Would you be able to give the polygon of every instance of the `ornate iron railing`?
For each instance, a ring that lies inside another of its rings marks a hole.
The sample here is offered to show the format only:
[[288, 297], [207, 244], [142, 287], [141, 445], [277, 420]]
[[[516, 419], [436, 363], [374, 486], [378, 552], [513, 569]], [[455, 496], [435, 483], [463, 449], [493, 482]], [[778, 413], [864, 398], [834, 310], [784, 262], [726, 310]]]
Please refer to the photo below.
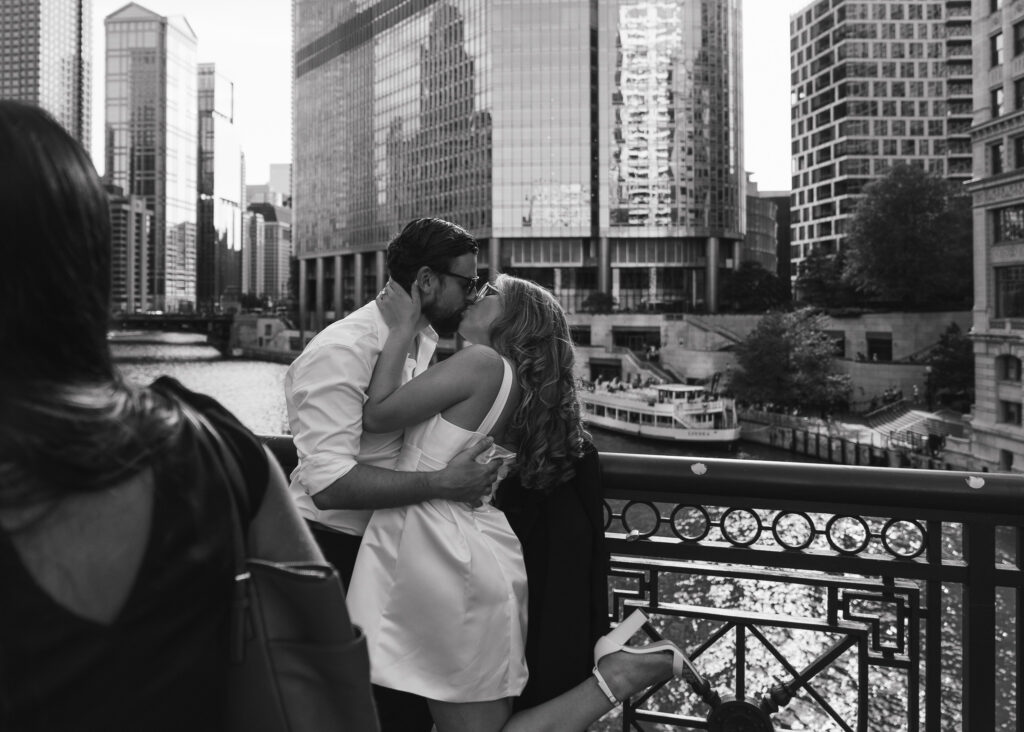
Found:
[[700, 676], [657, 688], [623, 706], [621, 729], [644, 730], [644, 723], [660, 723], [674, 729], [749, 731], [781, 729], [918, 731], [1024, 729], [1018, 681], [1021, 669], [1019, 590], [1022, 586], [1020, 528], [1024, 522], [1024, 476], [649, 456], [602, 453], [608, 541], [613, 557], [610, 581], [613, 619], [620, 620], [636, 606], [649, 614], [652, 628], [686, 648]]
[[[1024, 730], [1024, 698], [1018, 684], [1024, 662], [1021, 628], [1024, 548], [1024, 476], [902, 469], [601, 453], [606, 504], [606, 536], [612, 559], [609, 583], [612, 617], [616, 622], [638, 607], [649, 615], [648, 633], [670, 638], [686, 649], [697, 672], [688, 679], [671, 681], [627, 702], [613, 719], [599, 722], [600, 729], [649, 730], [657, 723], [672, 729], [753, 732], [782, 729], [922, 732]], [[295, 466], [295, 453], [289, 437], [262, 437], [288, 472]]]

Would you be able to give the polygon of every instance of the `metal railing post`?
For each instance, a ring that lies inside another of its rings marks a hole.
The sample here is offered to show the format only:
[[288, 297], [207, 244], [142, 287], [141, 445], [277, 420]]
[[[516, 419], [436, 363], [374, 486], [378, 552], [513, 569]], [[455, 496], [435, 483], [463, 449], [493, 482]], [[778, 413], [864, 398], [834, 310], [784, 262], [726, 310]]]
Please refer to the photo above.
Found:
[[990, 732], [995, 729], [995, 637], [996, 627], [995, 604], [995, 532], [991, 526], [983, 526], [973, 522], [964, 524], [964, 552], [967, 563], [968, 580], [964, 587], [963, 653], [964, 675], [964, 732]]

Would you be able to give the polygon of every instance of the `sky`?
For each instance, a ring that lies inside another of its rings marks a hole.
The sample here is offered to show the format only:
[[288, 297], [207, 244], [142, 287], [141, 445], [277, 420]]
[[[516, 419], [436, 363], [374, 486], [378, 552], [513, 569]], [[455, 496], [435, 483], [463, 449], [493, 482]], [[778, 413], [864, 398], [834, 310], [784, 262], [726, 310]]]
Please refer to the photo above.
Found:
[[[139, 4], [161, 15], [184, 15], [198, 36], [199, 62], [215, 62], [220, 73], [235, 83], [236, 122], [246, 157], [246, 176], [249, 183], [257, 184], [269, 182], [269, 164], [291, 162], [291, 153], [290, 0], [141, 0]], [[743, 12], [744, 134], [745, 166], [762, 191], [790, 190], [789, 15], [808, 6], [813, 0], [741, 0]], [[103, 173], [103, 160], [105, 17], [127, 4], [125, 0], [93, 0], [93, 98], [92, 155], [99, 172]]]

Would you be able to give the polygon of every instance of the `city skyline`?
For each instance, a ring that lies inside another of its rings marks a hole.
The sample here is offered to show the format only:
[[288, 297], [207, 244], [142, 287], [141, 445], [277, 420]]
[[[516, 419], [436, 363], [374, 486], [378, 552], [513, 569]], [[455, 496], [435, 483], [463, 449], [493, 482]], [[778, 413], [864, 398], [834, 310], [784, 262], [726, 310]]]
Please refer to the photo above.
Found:
[[[225, 0], [215, 3], [202, 0], [144, 0], [139, 4], [158, 14], [185, 17], [197, 35], [199, 46], [199, 61], [216, 63], [219, 72], [235, 83], [238, 130], [246, 157], [246, 180], [252, 184], [269, 181], [269, 164], [291, 162], [291, 3], [284, 0]], [[789, 16], [810, 4], [812, 0], [741, 0], [743, 19], [743, 54], [746, 168], [762, 191], [790, 190]], [[120, 0], [93, 0], [93, 113], [91, 153], [98, 171], [103, 174], [104, 81], [104, 18], [129, 3]]]
[[[269, 181], [269, 164], [291, 162], [291, 104], [290, 51], [291, 3], [286, 0], [220, 0], [216, 3], [205, 0], [141, 0], [137, 4], [159, 15], [171, 17], [184, 16], [198, 38], [198, 62], [216, 64], [218, 73], [235, 84], [235, 114], [239, 136], [246, 158], [246, 180], [250, 183], [264, 183]], [[91, 156], [98, 172], [104, 174], [104, 64], [105, 42], [104, 18], [130, 3], [125, 0], [93, 0], [93, 103]]]

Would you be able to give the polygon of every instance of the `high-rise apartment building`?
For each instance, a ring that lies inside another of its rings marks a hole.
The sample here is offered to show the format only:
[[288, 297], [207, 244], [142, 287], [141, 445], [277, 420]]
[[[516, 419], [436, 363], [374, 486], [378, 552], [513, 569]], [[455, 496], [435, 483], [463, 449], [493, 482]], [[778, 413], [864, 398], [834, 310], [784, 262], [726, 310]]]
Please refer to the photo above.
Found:
[[981, 469], [1024, 472], [1024, 383], [1021, 376], [1024, 357], [1024, 7], [1019, 3], [986, 0], [975, 3], [973, 32], [974, 50], [974, 179], [970, 186], [974, 204], [974, 291], [973, 336], [975, 360], [975, 400], [971, 425], [972, 440], [971, 451]]
[[263, 285], [266, 260], [265, 251], [265, 224], [262, 213], [252, 210], [252, 203], [243, 214], [243, 234], [244, 238], [242, 254], [242, 281], [241, 290], [243, 294], [259, 297], [265, 295], [260, 289]]
[[276, 302], [286, 299], [289, 294], [290, 260], [292, 256], [292, 221], [290, 208], [266, 203], [251, 203], [248, 208], [250, 225], [249, 241], [253, 244], [251, 256], [247, 258], [247, 268], [244, 276], [248, 278], [247, 292], [262, 297], [266, 297]]
[[135, 195], [125, 196], [123, 190], [116, 186], [107, 185], [111, 223], [111, 312], [134, 313], [144, 309], [150, 299], [146, 287], [149, 281], [148, 270], [152, 264], [150, 243], [152, 235], [153, 215], [142, 196]]
[[572, 311], [594, 292], [607, 292], [626, 310], [657, 301], [681, 310], [715, 310], [720, 269], [736, 262], [746, 223], [741, 98], [740, 10], [738, 0], [555, 0], [539, 4], [508, 0], [379, 0], [340, 5], [328, 0], [295, 0], [292, 7], [295, 54], [293, 97], [295, 248], [300, 261], [300, 308], [313, 310], [315, 326], [347, 299], [360, 304], [379, 288], [384, 271], [383, 248], [410, 218], [436, 215], [461, 223], [481, 241], [480, 273], [513, 272], [541, 282]]
[[197, 275], [196, 294], [199, 309], [216, 310], [222, 296], [229, 292], [236, 296], [241, 291], [240, 267], [231, 265], [236, 258], [240, 260], [242, 243], [243, 177], [241, 144], [234, 124], [234, 84], [218, 73], [214, 63], [201, 63], [198, 67], [198, 99], [199, 127], [196, 262]]
[[0, 0], [0, 98], [21, 100], [44, 108], [80, 143], [88, 150], [91, 144], [92, 16], [92, 0]]
[[882, 176], [896, 163], [914, 164], [954, 181], [965, 182], [971, 175], [972, 64], [971, 59], [971, 0], [818, 0], [791, 16], [792, 122], [792, 276], [797, 277], [800, 264], [815, 248], [829, 255], [838, 251], [864, 186]]
[[148, 298], [143, 308], [173, 311], [192, 310], [196, 301], [196, 208], [198, 139], [196, 36], [184, 18], [163, 17], [133, 2], [105, 18], [106, 40], [105, 165], [108, 182], [122, 188], [126, 195], [141, 195], [154, 215], [150, 260], [145, 288]]
[[747, 218], [746, 235], [741, 260], [754, 262], [770, 273], [777, 274], [778, 268], [778, 223], [779, 208], [775, 201], [761, 194], [756, 183], [748, 177], [747, 188]]

